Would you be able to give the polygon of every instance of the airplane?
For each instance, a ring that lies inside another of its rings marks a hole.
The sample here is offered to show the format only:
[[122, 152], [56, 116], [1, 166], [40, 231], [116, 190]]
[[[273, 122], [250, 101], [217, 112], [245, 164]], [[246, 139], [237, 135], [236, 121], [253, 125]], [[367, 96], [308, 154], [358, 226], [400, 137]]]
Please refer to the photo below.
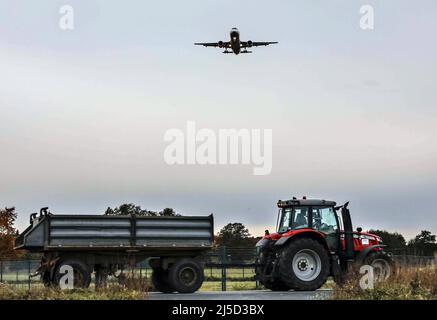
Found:
[[[195, 45], [201, 45], [205, 47], [214, 47], [225, 48], [225, 51], [222, 52], [226, 54], [233, 53], [237, 55], [240, 53], [252, 53], [252, 51], [248, 51], [247, 48], [262, 46], [266, 46], [272, 44], [276, 44], [279, 42], [265, 42], [243, 41], [240, 40], [240, 31], [235, 27], [230, 30], [230, 41], [222, 41], [210, 43], [195, 43]], [[228, 51], [229, 47], [232, 51]]]

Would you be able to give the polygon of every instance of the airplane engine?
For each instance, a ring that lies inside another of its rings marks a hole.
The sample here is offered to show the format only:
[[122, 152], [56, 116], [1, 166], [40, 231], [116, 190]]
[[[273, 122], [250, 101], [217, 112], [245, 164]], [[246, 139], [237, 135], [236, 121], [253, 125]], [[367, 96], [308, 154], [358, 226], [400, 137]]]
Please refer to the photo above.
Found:
[[253, 42], [250, 40], [248, 42], [247, 40], [247, 45], [248, 47], [252, 47]]
[[222, 48], [224, 43], [222, 42], [224, 41], [219, 41], [218, 44], [219, 48]]

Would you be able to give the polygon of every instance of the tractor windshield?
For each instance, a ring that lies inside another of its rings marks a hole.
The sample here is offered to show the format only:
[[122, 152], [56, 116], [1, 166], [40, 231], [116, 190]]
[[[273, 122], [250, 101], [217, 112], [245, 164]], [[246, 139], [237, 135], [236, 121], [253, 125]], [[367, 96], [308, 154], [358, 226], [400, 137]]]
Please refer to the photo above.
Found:
[[290, 207], [282, 209], [282, 213], [280, 223], [278, 228], [278, 232], [281, 233], [285, 232], [291, 229], [295, 229], [308, 228], [308, 207]]

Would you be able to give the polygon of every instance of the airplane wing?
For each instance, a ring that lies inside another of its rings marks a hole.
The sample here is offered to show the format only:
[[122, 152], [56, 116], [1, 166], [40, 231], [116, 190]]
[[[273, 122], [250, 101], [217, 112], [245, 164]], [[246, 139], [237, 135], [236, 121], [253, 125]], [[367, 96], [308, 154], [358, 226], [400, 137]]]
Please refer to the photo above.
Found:
[[244, 48], [251, 47], [266, 46], [272, 44], [276, 44], [279, 42], [259, 42], [245, 41], [241, 41], [241, 47]]
[[205, 47], [216, 47], [229, 48], [230, 46], [230, 42], [223, 42], [219, 41], [221, 42], [202, 43], [193, 43], [196, 45], [201, 45]]

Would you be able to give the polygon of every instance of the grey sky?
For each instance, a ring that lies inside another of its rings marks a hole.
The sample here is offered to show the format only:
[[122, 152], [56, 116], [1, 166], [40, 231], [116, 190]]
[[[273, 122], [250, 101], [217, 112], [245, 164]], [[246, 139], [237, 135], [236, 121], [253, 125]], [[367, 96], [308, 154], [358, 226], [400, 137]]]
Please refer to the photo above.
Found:
[[[411, 236], [425, 228], [437, 233], [437, 213], [433, 201], [437, 193], [437, 132], [436, 61], [437, 2], [422, 0], [414, 3], [401, 0], [367, 1], [130, 1], [123, 4], [118, 1], [0, 1], [0, 206], [17, 206], [20, 229], [27, 225], [28, 214], [48, 205], [53, 212], [101, 213], [108, 207], [131, 201], [151, 210], [169, 206], [184, 214], [215, 214], [218, 227], [229, 221], [243, 221], [255, 234], [275, 224], [277, 200], [297, 196], [321, 197], [342, 202], [350, 200], [355, 225], [396, 230]], [[273, 129], [273, 170], [270, 176], [253, 176], [251, 166], [168, 166], [163, 162], [164, 132], [171, 128], [185, 129], [186, 120], [194, 120], [199, 127], [215, 129], [224, 128]], [[239, 56], [221, 54], [219, 49], [195, 47], [192, 42], [225, 40], [233, 26], [239, 27], [243, 39], [257, 41], [280, 41], [278, 46], [254, 49], [254, 54]], [[75, 10], [75, 31], [62, 31], [58, 26], [60, 5], [71, 4]], [[375, 9], [375, 31], [364, 31], [359, 28], [359, 7], [371, 3]]]

